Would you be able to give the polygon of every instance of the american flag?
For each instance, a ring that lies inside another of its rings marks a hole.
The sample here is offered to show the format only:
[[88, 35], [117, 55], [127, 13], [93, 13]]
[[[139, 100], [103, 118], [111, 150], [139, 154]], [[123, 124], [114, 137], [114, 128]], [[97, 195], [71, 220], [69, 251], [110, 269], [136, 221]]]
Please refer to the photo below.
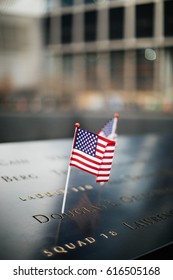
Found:
[[[111, 151], [115, 145], [115, 141], [107, 139], [107, 138], [101, 136], [87, 131], [78, 127], [76, 132], [75, 134], [74, 143], [70, 160], [70, 165], [73, 166], [90, 173], [96, 176], [97, 177], [96, 181], [99, 180], [99, 182], [104, 182], [109, 180], [109, 176], [113, 159], [113, 157], [109, 155], [110, 148], [111, 146]], [[106, 159], [105, 157], [106, 154]]]
[[119, 114], [115, 114], [113, 118], [108, 121], [98, 133], [98, 135], [102, 136], [115, 141], [115, 143], [113, 146], [112, 143], [110, 143], [108, 144], [105, 151], [97, 178], [96, 182], [105, 182], [109, 180], [110, 172], [111, 171], [109, 171], [112, 165], [113, 158], [115, 150], [115, 148], [117, 144], [117, 133], [116, 135], [117, 123], [119, 118]]
[[119, 114], [115, 114], [114, 117], [115, 118], [110, 119], [103, 127], [98, 133], [98, 135], [100, 135], [107, 138], [111, 139], [115, 139], [117, 135], [116, 134], [117, 125], [119, 117]]
[[100, 167], [97, 177], [96, 182], [105, 182], [109, 181], [111, 167], [112, 165], [114, 154], [116, 142], [115, 141], [111, 141], [106, 147]]

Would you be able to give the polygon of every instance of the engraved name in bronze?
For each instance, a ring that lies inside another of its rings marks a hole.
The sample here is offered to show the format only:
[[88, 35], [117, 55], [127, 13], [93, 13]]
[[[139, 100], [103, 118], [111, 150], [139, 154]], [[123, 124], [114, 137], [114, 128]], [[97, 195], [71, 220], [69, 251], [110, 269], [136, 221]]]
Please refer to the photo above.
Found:
[[10, 166], [19, 165], [28, 164], [29, 162], [29, 160], [25, 159], [18, 159], [8, 160], [0, 159], [0, 166]]
[[69, 155], [54, 155], [50, 156], [46, 156], [46, 159], [53, 161], [59, 160], [58, 161], [61, 159], [69, 159]]
[[94, 237], [88, 236], [81, 240], [77, 240], [74, 242], [69, 242], [62, 245], [60, 245], [54, 246], [49, 249], [44, 249], [42, 253], [48, 257], [52, 257], [56, 254], [66, 254], [72, 250], [79, 249], [77, 248], [85, 247], [92, 244], [96, 242], [100, 239], [102, 238], [107, 239], [113, 237], [117, 237], [118, 235], [117, 231], [111, 230], [105, 233], [101, 233], [96, 237]]
[[128, 222], [123, 222], [123, 225], [129, 229], [132, 230], [136, 230], [143, 229], [145, 227], [153, 225], [159, 222], [161, 222], [168, 219], [173, 217], [173, 209], [170, 210], [166, 211], [165, 211], [161, 213], [157, 214], [147, 217], [140, 218], [139, 220], [133, 222], [132, 224]]
[[65, 218], [72, 218], [79, 215], [93, 214], [99, 211], [101, 211], [109, 207], [115, 207], [119, 205], [108, 200], [103, 200], [101, 204], [91, 204], [86, 207], [75, 208], [71, 210], [69, 210], [64, 213], [53, 213], [49, 215], [41, 214], [37, 214], [32, 216], [36, 221], [42, 224], [44, 224], [49, 222], [52, 220], [62, 220]]
[[21, 175], [15, 176], [17, 175], [13, 176], [1, 176], [1, 179], [7, 183], [9, 183], [19, 181], [31, 180], [35, 179], [34, 180], [38, 178], [38, 176], [34, 174], [29, 174], [25, 175]]
[[[45, 214], [39, 214], [32, 216], [34, 219], [40, 223], [45, 223], [49, 222], [53, 219], [58, 219], [62, 220], [66, 217], [73, 217], [76, 215], [84, 215], [87, 213], [93, 213], [93, 212], [105, 209], [109, 206], [110, 207], [118, 207], [125, 203], [134, 203], [137, 201], [146, 199], [161, 195], [168, 194], [173, 192], [173, 187], [166, 187], [168, 188], [154, 190], [136, 195], [128, 196], [123, 196], [119, 198], [120, 202], [118, 201], [103, 200], [98, 204], [92, 205], [94, 204], [92, 204], [87, 207], [76, 208], [68, 211], [65, 213], [53, 213], [49, 215]], [[27, 199], [32, 199], [31, 197]]]
[[173, 193], [173, 187], [172, 186], [168, 187], [160, 188], [146, 192], [141, 193], [136, 195], [126, 196], [122, 196], [120, 197], [120, 201], [124, 203], [133, 203], [133, 202], [142, 200], [147, 199], [154, 197], [161, 196], [166, 194], [170, 194]]
[[[60, 195], [64, 194], [64, 188], [61, 188], [53, 192], [48, 192], [40, 193], [29, 195], [26, 197], [24, 197], [20, 196], [19, 198], [20, 200], [25, 202], [27, 201], [31, 201], [37, 199], [48, 198], [56, 196], [62, 196]], [[84, 185], [82, 186], [76, 186], [72, 187], [68, 193], [73, 192], [81, 192], [89, 190], [92, 190], [93, 188], [93, 186], [91, 185]]]

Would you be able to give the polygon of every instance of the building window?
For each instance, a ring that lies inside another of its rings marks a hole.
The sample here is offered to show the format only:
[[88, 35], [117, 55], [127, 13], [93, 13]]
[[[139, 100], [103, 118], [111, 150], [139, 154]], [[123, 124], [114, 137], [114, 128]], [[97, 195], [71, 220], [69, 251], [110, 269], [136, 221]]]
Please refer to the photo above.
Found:
[[73, 83], [74, 65], [74, 56], [71, 54], [64, 54], [62, 57], [62, 72], [60, 84], [62, 88], [61, 89], [62, 93], [61, 100], [60, 100], [62, 108], [70, 106], [73, 92]]
[[43, 18], [42, 22], [43, 30], [43, 37], [44, 45], [49, 45], [50, 43], [50, 24], [51, 20], [49, 16], [44, 18]]
[[164, 2], [164, 34], [166, 37], [173, 36], [173, 1], [168, 1]]
[[63, 16], [62, 14], [61, 21], [61, 40], [62, 44], [70, 43], [72, 42], [72, 38], [73, 18], [72, 14], [64, 14]]
[[137, 90], [141, 90], [148, 91], [146, 90], [152, 91], [153, 90], [154, 78], [154, 62], [150, 60], [146, 59], [145, 54], [145, 50], [143, 49], [144, 50], [139, 50], [137, 51], [136, 70], [136, 77], [137, 81], [136, 82], [137, 86]]
[[96, 2], [93, 0], [84, 0], [84, 3], [87, 4], [94, 4]]
[[122, 39], [124, 36], [124, 8], [113, 8], [109, 10], [109, 39], [113, 40], [116, 39]]
[[151, 4], [147, 4], [139, 5], [136, 6], [136, 37], [139, 38], [147, 37], [151, 37], [153, 36], [154, 28], [154, 5], [152, 2]]
[[112, 88], [117, 89], [123, 89], [124, 85], [124, 51], [112, 51], [110, 54], [110, 72], [111, 82]]
[[85, 42], [96, 41], [97, 35], [97, 12], [95, 11], [87, 11], [86, 13], [85, 11], [84, 18], [84, 38]]
[[71, 6], [75, 3], [72, 3], [75, 1], [71, 0], [61, 0], [61, 6], [65, 7], [67, 6]]

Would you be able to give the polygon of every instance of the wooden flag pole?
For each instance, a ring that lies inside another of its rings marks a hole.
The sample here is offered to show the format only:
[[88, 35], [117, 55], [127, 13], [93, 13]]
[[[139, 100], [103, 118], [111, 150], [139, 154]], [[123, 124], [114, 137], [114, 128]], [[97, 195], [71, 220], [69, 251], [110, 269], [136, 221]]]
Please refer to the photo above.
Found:
[[[70, 162], [69, 162], [67, 175], [66, 180], [64, 195], [63, 199], [62, 208], [61, 212], [64, 213], [66, 200], [67, 194], [67, 192], [69, 181], [71, 169]], [[72, 154], [72, 150], [74, 145], [74, 143], [76, 136], [77, 130], [80, 126], [79, 122], [78, 124], [77, 122], [75, 125], [75, 130], [74, 135], [73, 142], [71, 150], [71, 154]]]

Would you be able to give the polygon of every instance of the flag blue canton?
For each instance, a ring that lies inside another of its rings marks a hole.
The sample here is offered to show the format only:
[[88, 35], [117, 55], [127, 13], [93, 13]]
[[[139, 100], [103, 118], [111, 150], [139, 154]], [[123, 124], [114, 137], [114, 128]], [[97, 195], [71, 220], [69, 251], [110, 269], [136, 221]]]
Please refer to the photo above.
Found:
[[111, 133], [112, 135], [112, 130], [114, 119], [111, 119], [111, 120], [106, 123], [106, 124], [102, 129], [102, 131], [107, 138]]
[[86, 131], [82, 129], [78, 129], [76, 137], [76, 140], [74, 148], [83, 152], [91, 156], [95, 157], [96, 153], [97, 144], [98, 136], [92, 133]]

